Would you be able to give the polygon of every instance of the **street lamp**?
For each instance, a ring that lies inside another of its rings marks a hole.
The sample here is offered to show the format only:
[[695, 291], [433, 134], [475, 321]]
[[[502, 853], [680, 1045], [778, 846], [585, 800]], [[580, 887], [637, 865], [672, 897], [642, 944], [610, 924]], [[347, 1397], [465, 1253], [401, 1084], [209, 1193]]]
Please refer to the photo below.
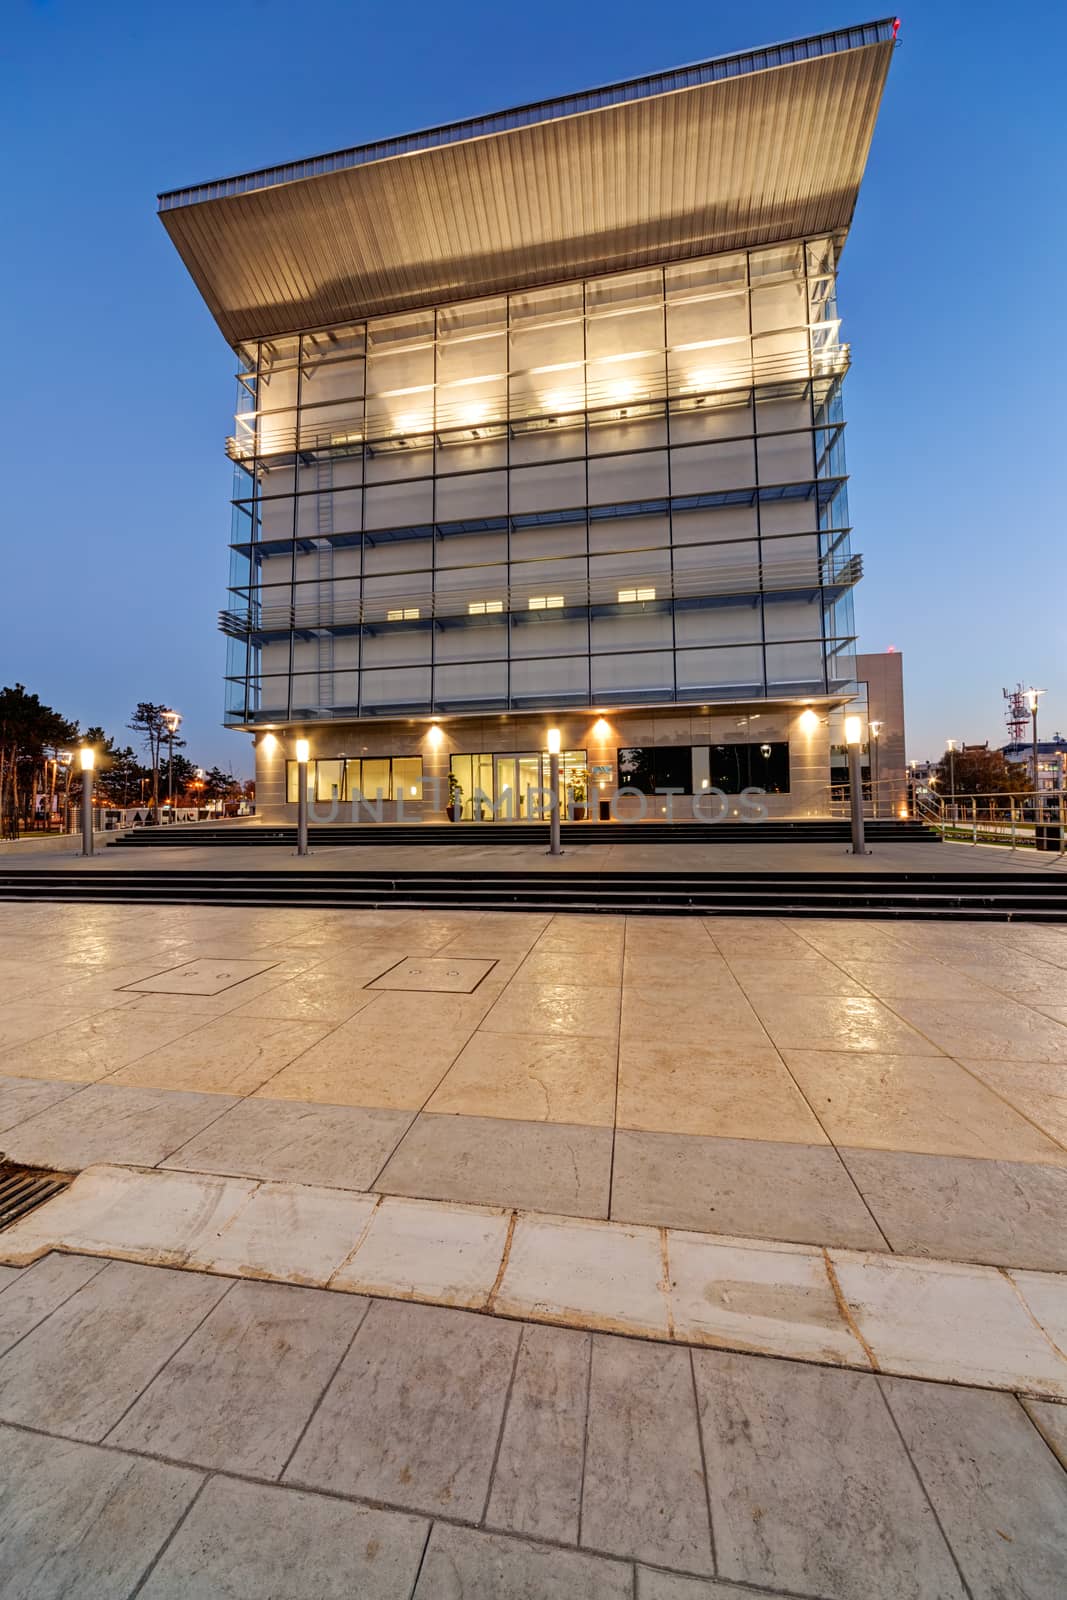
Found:
[[947, 750], [949, 757], [950, 779], [950, 802], [952, 821], [956, 821], [956, 806], [954, 760], [957, 743], [955, 739], [951, 738], [946, 741]]
[[550, 765], [549, 786], [551, 791], [550, 814], [550, 848], [548, 853], [552, 856], [561, 856], [559, 790], [559, 760], [561, 745], [561, 737], [559, 728], [551, 728], [547, 734], [547, 744]]
[[182, 719], [181, 714], [172, 709], [167, 709], [163, 714], [169, 734], [168, 775], [168, 803], [171, 823], [174, 819], [173, 804], [174, 795], [173, 778], [174, 738]]
[[82, 747], [79, 752], [82, 777], [82, 856], [88, 857], [94, 854], [92, 794], [93, 790], [93, 775], [95, 763], [95, 753], [92, 747]]
[[871, 742], [870, 746], [872, 770], [872, 789], [873, 815], [876, 820], [878, 816], [879, 788], [879, 736], [884, 724], [879, 720], [871, 720], [868, 725]]
[[848, 758], [852, 853], [866, 855], [864, 827], [861, 762], [862, 720], [859, 716], [851, 715], [844, 718], [844, 727]]
[[309, 741], [305, 738], [298, 738], [295, 745], [298, 770], [298, 821], [297, 856], [308, 856], [308, 804], [307, 800], [309, 749]]
[[1027, 692], [1027, 701], [1032, 720], [1032, 752], [1033, 780], [1035, 795], [1039, 790], [1038, 719], [1038, 698], [1046, 691], [1031, 687]]

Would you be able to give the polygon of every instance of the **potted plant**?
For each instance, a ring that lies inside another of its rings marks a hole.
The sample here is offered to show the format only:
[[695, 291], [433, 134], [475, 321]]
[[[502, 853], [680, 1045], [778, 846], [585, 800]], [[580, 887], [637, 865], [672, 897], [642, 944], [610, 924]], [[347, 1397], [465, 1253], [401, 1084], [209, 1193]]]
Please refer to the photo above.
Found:
[[591, 775], [588, 769], [583, 767], [573, 770], [568, 776], [568, 792], [570, 800], [569, 812], [572, 819], [579, 822], [586, 820], [588, 813], [587, 801], [589, 784]]
[[447, 814], [451, 822], [459, 822], [462, 816], [463, 792], [459, 782], [455, 775], [451, 771], [448, 775], [449, 793], [449, 801], [447, 809]]

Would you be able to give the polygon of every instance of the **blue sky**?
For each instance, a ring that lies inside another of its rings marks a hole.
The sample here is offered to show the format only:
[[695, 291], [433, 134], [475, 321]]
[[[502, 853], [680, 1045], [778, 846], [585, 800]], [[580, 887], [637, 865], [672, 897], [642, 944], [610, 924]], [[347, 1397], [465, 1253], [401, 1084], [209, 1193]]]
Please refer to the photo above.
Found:
[[[233, 402], [232, 359], [155, 215], [156, 191], [881, 15], [853, 3], [648, 5], [646, 0], [542, 0], [536, 7], [487, 4], [369, 7], [346, 0], [4, 0], [0, 76], [5, 248], [0, 253], [4, 566], [0, 682], [22, 681], [67, 714], [120, 732], [137, 699], [168, 700], [185, 712], [191, 757], [251, 772], [249, 739], [221, 729], [223, 642], [214, 622], [225, 597], [230, 470], [222, 452]], [[1022, 678], [1044, 688], [1042, 731], [1067, 727], [1067, 672], [1063, 622], [1067, 548], [1057, 460], [1064, 461], [1064, 149], [1061, 66], [1067, 35], [1064, 7], [1036, 0], [1017, 8], [941, 0], [906, 12], [838, 291], [854, 361], [846, 401], [851, 513], [867, 576], [856, 594], [861, 649], [904, 651], [910, 756], [937, 755], [947, 737], [1002, 740], [1001, 687]]]

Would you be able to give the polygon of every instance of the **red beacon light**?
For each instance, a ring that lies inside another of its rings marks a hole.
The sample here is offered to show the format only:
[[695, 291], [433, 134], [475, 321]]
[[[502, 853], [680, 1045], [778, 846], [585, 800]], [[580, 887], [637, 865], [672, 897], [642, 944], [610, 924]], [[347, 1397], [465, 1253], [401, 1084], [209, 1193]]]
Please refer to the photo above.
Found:
[[894, 19], [892, 26], [892, 38], [893, 42], [896, 42], [901, 24], [901, 20], [899, 17]]

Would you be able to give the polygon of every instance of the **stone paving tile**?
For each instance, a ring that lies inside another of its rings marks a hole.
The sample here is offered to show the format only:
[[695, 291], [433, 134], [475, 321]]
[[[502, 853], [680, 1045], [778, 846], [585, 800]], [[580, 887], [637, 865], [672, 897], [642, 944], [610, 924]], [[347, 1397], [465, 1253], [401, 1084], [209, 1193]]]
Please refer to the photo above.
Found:
[[324, 1389], [364, 1318], [368, 1301], [284, 1284], [237, 1282], [108, 1435], [108, 1443], [213, 1469], [271, 1478], [279, 1476]]
[[505, 1211], [386, 1196], [368, 1218], [369, 1225], [358, 1247], [333, 1276], [330, 1287], [400, 1298], [430, 1299], [469, 1309], [480, 1309], [486, 1304], [505, 1250], [509, 1228], [509, 1214]]
[[[980, 1060], [962, 1059], [962, 1064], [1062, 1147], [1067, 1147], [1067, 1076], [1061, 1064]], [[1067, 1007], [1061, 1020], [1067, 1021]]]
[[426, 1540], [427, 1523], [406, 1514], [369, 1508], [286, 1488], [267, 1487], [218, 1476], [211, 1479], [141, 1592], [143, 1600], [294, 1600], [305, 1596], [330, 1600], [409, 1600]]
[[299, 1103], [256, 1096], [243, 1100], [170, 1156], [164, 1165], [169, 1168], [360, 1190], [368, 1189], [412, 1121], [411, 1112]]
[[934, 1384], [882, 1379], [882, 1388], [974, 1600], [998, 1600], [1002, 1596], [1026, 1596], [1028, 1600], [1061, 1600], [1067, 1584], [1067, 1477], [1013, 1398]]
[[863, 1257], [829, 1251], [837, 1279], [855, 1323], [883, 1372], [1067, 1398], [1067, 1360], [1047, 1339], [1005, 1275], [992, 1268], [943, 1261], [935, 1263], [895, 1256]]
[[565, 1323], [577, 1320], [587, 1326], [663, 1336], [669, 1331], [661, 1236], [656, 1229], [631, 1228], [568, 1217], [521, 1216], [515, 1225], [509, 1257], [492, 1308], [503, 1313]]
[[1061, 1162], [1067, 1167], [1067, 1153], [957, 1063], [945, 1057], [899, 1056], [860, 1052], [810, 1052], [785, 1049], [783, 1053], [787, 1065], [834, 1145], [967, 1157], [999, 1158], [1010, 1161]]
[[1063, 1166], [843, 1148], [840, 1155], [895, 1253], [1067, 1272], [1067, 1231], [1063, 1228], [1067, 1207], [1067, 1171]]
[[[0, 1051], [5, 1051], [7, 1072], [12, 1072], [12, 1048], [75, 1025], [87, 1016], [107, 1008], [108, 1003], [99, 997], [80, 1003], [73, 1001], [56, 1004], [42, 1004], [40, 996], [28, 996], [24, 998], [7, 1001], [0, 1010]], [[110, 1004], [115, 1005], [113, 997]]]
[[521, 1330], [516, 1325], [463, 1311], [376, 1300], [286, 1470], [285, 1480], [475, 1523], [483, 1516], [503, 1412]]
[[377, 1196], [302, 1185], [265, 1183], [255, 1190], [230, 1221], [220, 1228], [203, 1232], [182, 1264], [218, 1273], [275, 1280], [312, 1287], [325, 1287], [359, 1240], [374, 1211]]
[[707, 1045], [679, 1041], [666, 1025], [659, 1039], [634, 1039], [624, 1032], [619, 1051], [616, 1119], [619, 1127], [654, 1132], [814, 1144], [827, 1143], [827, 1136], [774, 1048], [766, 1040], [749, 1044], [714, 1040], [709, 1029]]
[[495, 1034], [547, 1036], [614, 1040], [618, 1034], [620, 994], [618, 987], [540, 982], [523, 982], [517, 979], [510, 984], [496, 1001], [481, 1024], [482, 1031]]
[[552, 985], [608, 986], [621, 983], [623, 967], [622, 949], [617, 945], [611, 944], [601, 951], [594, 946], [584, 950], [579, 955], [567, 950], [534, 948], [525, 958], [514, 975], [514, 982]]
[[701, 978], [684, 986], [679, 981], [649, 985], [629, 985], [622, 993], [621, 1039], [632, 1046], [669, 1040], [678, 1048], [716, 1046], [747, 1054], [768, 1048], [768, 1037], [750, 1002], [732, 976], [726, 974], [709, 982]]
[[343, 976], [323, 965], [312, 969], [236, 1007], [232, 1015], [339, 1024], [348, 1020], [372, 1002], [375, 993], [362, 986], [361, 979], [368, 982], [395, 961], [392, 952], [368, 957]]
[[1024, 1398], [1022, 1404], [1046, 1443], [1063, 1467], [1067, 1470], [1067, 1404], [1060, 1404]]
[[96, 1081], [113, 1073], [151, 1051], [176, 1039], [199, 1024], [188, 1017], [139, 1015], [127, 1005], [113, 1010], [101, 1010], [62, 1030], [17, 1046], [0, 1056], [0, 1071], [7, 1069], [41, 1079], [66, 1080], [80, 1084]]
[[610, 1127], [614, 1121], [618, 1048], [613, 1040], [541, 1038], [525, 1035], [490, 1034], [479, 1031], [470, 1039], [427, 1103], [428, 1112], [502, 1117], [513, 1120], [543, 1121]]
[[487, 1526], [563, 1544], [578, 1543], [591, 1341], [591, 1334], [570, 1330], [529, 1325], [524, 1328], [486, 1517]]
[[909, 953], [901, 949], [885, 958], [871, 958], [865, 955], [842, 953], [836, 958], [840, 967], [879, 998], [889, 1000], [897, 998], [969, 999], [988, 1003], [990, 996], [987, 986], [951, 967], [930, 957], [921, 958], [914, 952]]
[[329, 1024], [228, 1015], [210, 1020], [174, 1041], [150, 1052], [111, 1076], [110, 1083], [245, 1096], [264, 1086], [272, 1076], [328, 1035]]
[[21, 1281], [9, 1285], [0, 1300], [0, 1356], [7, 1351], [102, 1270], [106, 1262], [90, 1258], [52, 1253], [24, 1271], [13, 1271], [11, 1277]]
[[16, 1279], [22, 1275], [24, 1269], [11, 1266], [0, 1266], [0, 1294], [13, 1283]]
[[0, 1359], [0, 1419], [95, 1442], [102, 1438], [229, 1288], [226, 1282], [205, 1276], [113, 1261], [55, 1310], [50, 1317]]
[[373, 1002], [276, 1075], [261, 1093], [275, 1098], [317, 1101], [323, 1103], [417, 1110], [425, 1104], [493, 1001], [495, 992], [483, 988], [469, 995], [376, 992]]
[[519, 1600], [615, 1600], [633, 1600], [633, 1571], [627, 1564], [500, 1536], [436, 1523], [433, 1528], [413, 1600]]
[[886, 1244], [835, 1151], [810, 1145], [626, 1131], [620, 1129], [615, 1137], [611, 1214], [617, 1220], [737, 1236], [817, 1244], [833, 1243], [859, 1249], [885, 1250]]
[[672, 1311], [675, 1336], [682, 1341], [853, 1366], [865, 1364], [865, 1354], [841, 1315], [822, 1252], [795, 1247], [760, 1250], [708, 1236], [671, 1230], [668, 1234]]
[[764, 1589], [755, 1592], [748, 1587], [740, 1588], [732, 1584], [686, 1577], [638, 1566], [636, 1574], [636, 1600], [789, 1600], [785, 1595]]
[[[863, 1051], [887, 1054], [934, 1056], [942, 1053], [939, 1045], [911, 1026], [882, 1002], [871, 997], [777, 994], [760, 994], [751, 998], [754, 1008], [774, 1043], [783, 1050], [842, 1051]], [[961, 1002], [965, 1011], [971, 1003]]]
[[708, 1511], [689, 1352], [595, 1334], [591, 1362], [585, 1472], [582, 1501], [581, 1544], [623, 1557], [709, 1575], [714, 1572]]
[[935, 1000], [901, 999], [894, 1001], [894, 1009], [937, 1045], [959, 1058], [982, 1058], [1006, 1061], [1067, 1063], [1067, 1026], [1004, 997], [991, 997], [989, 1003], [983, 1004], [968, 1000]]
[[64, 1170], [78, 1170], [101, 1161], [153, 1167], [235, 1103], [231, 1097], [217, 1094], [182, 1093], [99, 1083], [90, 1085], [74, 1097], [69, 1096], [5, 1133], [4, 1146], [9, 1159], [33, 1165], [49, 1166]]
[[1067, 1275], [1021, 1270], [1013, 1268], [1008, 1276], [1026, 1302], [1028, 1309], [1047, 1336], [1060, 1352], [1067, 1354]]
[[60, 1103], [83, 1087], [81, 1083], [65, 1082], [45, 1082], [37, 1079], [14, 1076], [0, 1076], [0, 1133], [5, 1131]]
[[48, 1597], [71, 1596], [94, 1600], [126, 1600], [194, 1497], [202, 1480], [200, 1474], [183, 1468], [0, 1426], [0, 1600], [44, 1600]]
[[963, 1600], [964, 1591], [949, 1552], [884, 1405], [874, 1376], [703, 1350], [693, 1354], [719, 1574], [724, 1579], [844, 1600]]
[[744, 992], [751, 996], [767, 993], [807, 995], [867, 996], [867, 986], [834, 963], [823, 958], [794, 960], [771, 957], [729, 956], [729, 968]]
[[581, 1216], [607, 1216], [612, 1140], [611, 1129], [462, 1116], [423, 1115], [417, 1119], [373, 1186], [387, 1193]]

